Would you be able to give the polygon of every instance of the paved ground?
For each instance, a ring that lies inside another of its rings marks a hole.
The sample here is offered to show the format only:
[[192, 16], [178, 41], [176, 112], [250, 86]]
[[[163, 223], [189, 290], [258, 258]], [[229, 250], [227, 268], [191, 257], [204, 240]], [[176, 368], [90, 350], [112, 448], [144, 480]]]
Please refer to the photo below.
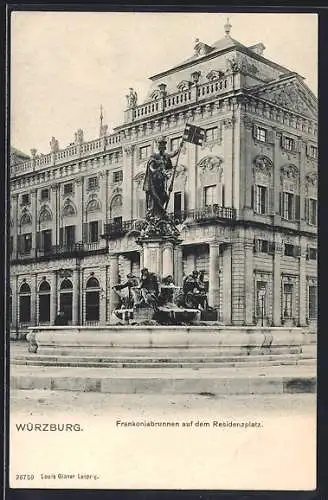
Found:
[[44, 415], [53, 415], [57, 412], [65, 412], [76, 415], [103, 416], [122, 412], [126, 415], [132, 412], [142, 416], [151, 412], [160, 410], [163, 417], [181, 411], [190, 413], [223, 414], [231, 414], [244, 417], [258, 415], [264, 418], [266, 415], [289, 416], [301, 414], [314, 417], [316, 409], [316, 396], [312, 394], [300, 394], [233, 396], [167, 395], [128, 394], [124, 395], [114, 394], [91, 393], [41, 390], [11, 390], [11, 414]]

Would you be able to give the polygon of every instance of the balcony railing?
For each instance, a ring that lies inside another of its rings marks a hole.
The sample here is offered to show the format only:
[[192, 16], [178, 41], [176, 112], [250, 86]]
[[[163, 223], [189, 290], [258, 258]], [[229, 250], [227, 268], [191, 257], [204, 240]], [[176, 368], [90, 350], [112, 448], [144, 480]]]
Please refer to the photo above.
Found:
[[70, 258], [76, 258], [81, 257], [88, 253], [103, 253], [107, 251], [106, 246], [103, 240], [99, 240], [101, 241], [89, 243], [76, 243], [69, 245], [54, 245], [46, 249], [34, 249], [27, 253], [21, 252], [17, 252], [17, 256], [12, 255], [11, 260], [15, 262], [18, 261], [29, 261], [53, 259], [64, 257]]
[[[222, 207], [216, 204], [202, 208], [204, 209], [196, 209], [185, 211], [181, 211], [169, 214], [170, 218], [177, 224], [180, 224], [187, 220], [197, 222], [206, 222], [222, 220], [234, 220], [236, 217], [236, 210], [229, 207]], [[104, 225], [104, 233], [103, 237], [107, 239], [114, 239], [124, 235], [132, 231], [140, 231], [145, 221], [138, 219], [119, 222], [110, 221]]]

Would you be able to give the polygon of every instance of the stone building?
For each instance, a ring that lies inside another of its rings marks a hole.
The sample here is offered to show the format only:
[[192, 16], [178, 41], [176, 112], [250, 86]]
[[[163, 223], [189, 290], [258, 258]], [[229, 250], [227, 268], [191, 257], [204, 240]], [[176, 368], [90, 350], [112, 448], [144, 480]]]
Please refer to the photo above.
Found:
[[236, 325], [307, 325], [316, 320], [317, 305], [317, 101], [301, 76], [264, 57], [264, 44], [248, 47], [230, 37], [231, 25], [226, 23], [224, 37], [209, 46], [197, 39], [191, 57], [180, 64], [150, 78], [150, 89], [145, 101], [139, 104], [135, 89], [129, 89], [123, 123], [109, 133], [101, 112], [99, 138], [85, 142], [82, 129], [76, 132], [74, 143], [62, 149], [54, 136], [45, 155], [31, 149], [31, 157], [13, 155], [11, 166], [10, 254], [11, 258], [10, 294], [12, 330], [18, 332], [31, 325], [52, 324], [59, 307], [66, 310], [72, 324], [108, 324], [116, 299], [111, 287], [131, 271], [138, 274], [143, 262], [142, 250], [135, 241], [135, 234], [145, 213], [144, 193], [142, 187], [147, 158], [155, 150], [158, 137], [165, 135], [169, 152], [178, 146], [187, 122], [206, 129], [206, 139], [202, 147], [185, 142], [180, 156], [174, 188], [168, 207], [180, 224], [182, 243], [168, 258], [168, 269], [159, 270], [164, 273], [173, 268], [176, 283], [181, 285], [183, 277], [194, 269], [205, 270], [208, 283], [209, 304], [218, 309], [221, 323]]

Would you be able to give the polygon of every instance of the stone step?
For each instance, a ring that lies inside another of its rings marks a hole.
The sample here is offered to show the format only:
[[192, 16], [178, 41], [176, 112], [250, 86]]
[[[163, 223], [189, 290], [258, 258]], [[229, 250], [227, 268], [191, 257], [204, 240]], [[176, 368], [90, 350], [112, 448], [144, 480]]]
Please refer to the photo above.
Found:
[[149, 369], [109, 368], [105, 370], [98, 368], [43, 367], [11, 366], [11, 385], [12, 389], [26, 390], [39, 389], [57, 391], [61, 390], [68, 391], [94, 392], [124, 394], [204, 394], [212, 395], [265, 394], [302, 393], [315, 393], [316, 385], [315, 368], [306, 366], [280, 366], [228, 368], [204, 368], [199, 370], [184, 368], [178, 370], [175, 368], [164, 370], [159, 367]]

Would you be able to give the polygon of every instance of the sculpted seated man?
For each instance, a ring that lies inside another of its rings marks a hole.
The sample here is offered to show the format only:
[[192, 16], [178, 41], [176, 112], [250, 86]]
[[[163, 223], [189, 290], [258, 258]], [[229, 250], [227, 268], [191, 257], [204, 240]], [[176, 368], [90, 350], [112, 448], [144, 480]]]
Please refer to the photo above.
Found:
[[135, 301], [135, 294], [133, 293], [134, 289], [139, 286], [139, 282], [136, 276], [131, 273], [127, 274], [127, 279], [124, 283], [120, 283], [112, 287], [119, 297], [120, 301], [119, 308], [125, 308], [129, 309], [133, 308]]
[[140, 289], [140, 294], [141, 296], [139, 301], [135, 303], [135, 307], [141, 307], [145, 305], [151, 307], [156, 311], [158, 309], [157, 307], [159, 291], [158, 281], [156, 276], [154, 273], [150, 273], [146, 267], [141, 270]]
[[204, 273], [202, 270], [199, 274], [195, 269], [193, 272], [184, 279], [183, 286], [183, 295], [184, 303], [185, 307], [190, 308], [197, 308], [206, 309], [208, 308], [208, 304], [204, 281]]

